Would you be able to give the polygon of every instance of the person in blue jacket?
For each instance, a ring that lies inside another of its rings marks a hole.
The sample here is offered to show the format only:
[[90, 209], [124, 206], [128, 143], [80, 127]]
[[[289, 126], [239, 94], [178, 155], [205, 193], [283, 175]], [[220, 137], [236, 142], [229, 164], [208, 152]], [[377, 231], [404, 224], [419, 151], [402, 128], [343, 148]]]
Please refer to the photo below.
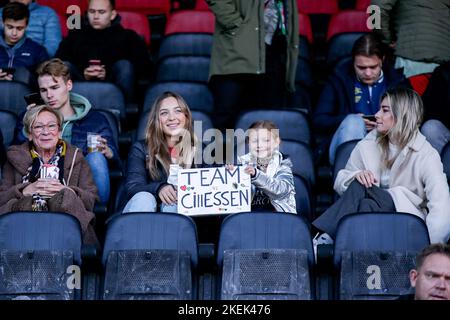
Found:
[[339, 145], [351, 140], [364, 138], [367, 132], [372, 130], [376, 124], [374, 120], [362, 116], [373, 116], [379, 109], [380, 98], [386, 90], [406, 83], [404, 76], [385, 61], [385, 48], [383, 42], [375, 35], [370, 33], [362, 36], [355, 42], [352, 51], [352, 60], [344, 62], [338, 66], [328, 80], [320, 96], [313, 118], [314, 127], [320, 132], [329, 135], [333, 135], [329, 151], [330, 164], [334, 164], [335, 153]]
[[[39, 87], [41, 96], [44, 102], [51, 107], [60, 111], [64, 119], [62, 129], [62, 139], [81, 149], [92, 170], [94, 181], [97, 186], [100, 199], [103, 204], [108, 202], [110, 191], [110, 187], [108, 161], [114, 162], [116, 166], [121, 167], [121, 162], [119, 157], [118, 148], [114, 140], [111, 128], [107, 119], [100, 112], [92, 110], [90, 102], [83, 96], [70, 92], [72, 88], [72, 83], [68, 66], [63, 63], [60, 59], [55, 58], [41, 64], [37, 70]], [[25, 134], [21, 117], [20, 116], [15, 129], [15, 136], [13, 144], [19, 144], [27, 140]], [[89, 152], [87, 142], [87, 135], [89, 131], [99, 135], [97, 148], [97, 152]]]
[[27, 6], [22, 3], [9, 3], [2, 9], [2, 20], [4, 28], [0, 40], [0, 80], [13, 81], [20, 81], [28, 84], [32, 84], [34, 68], [38, 65], [49, 58], [45, 48], [32, 40], [26, 37], [25, 33], [29, 19], [29, 11]]
[[11, 0], [8, 2], [18, 2], [28, 6], [30, 13], [30, 18], [26, 32], [26, 36], [41, 45], [45, 47], [50, 57], [54, 56], [59, 45], [62, 39], [62, 33], [59, 18], [56, 12], [50, 7], [41, 5], [31, 0]]

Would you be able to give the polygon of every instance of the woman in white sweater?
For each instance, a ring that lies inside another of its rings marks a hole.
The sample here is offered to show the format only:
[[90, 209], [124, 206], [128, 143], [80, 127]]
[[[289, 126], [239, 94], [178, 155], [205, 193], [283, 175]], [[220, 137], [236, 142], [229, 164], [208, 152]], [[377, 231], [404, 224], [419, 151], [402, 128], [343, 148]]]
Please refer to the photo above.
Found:
[[412, 90], [406, 89], [396, 89], [387, 92], [382, 96], [380, 108], [376, 115], [377, 127], [356, 145], [345, 168], [339, 172], [334, 184], [334, 188], [341, 198], [313, 222], [314, 226], [334, 238], [338, 222], [344, 216], [350, 213], [368, 211], [394, 211], [411, 213], [424, 219], [427, 225], [431, 242], [446, 242], [450, 235], [450, 193], [440, 156], [419, 131], [423, 115], [423, 106], [420, 96]]

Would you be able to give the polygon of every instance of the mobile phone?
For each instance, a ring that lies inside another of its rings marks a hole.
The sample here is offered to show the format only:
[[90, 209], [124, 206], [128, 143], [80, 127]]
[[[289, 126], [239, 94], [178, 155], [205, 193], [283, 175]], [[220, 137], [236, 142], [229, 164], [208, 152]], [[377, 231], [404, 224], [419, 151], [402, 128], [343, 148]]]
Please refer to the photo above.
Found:
[[41, 93], [30, 93], [32, 94], [25, 95], [24, 98], [27, 104], [28, 105], [33, 104], [40, 105], [45, 104], [45, 103], [42, 98], [40, 94]]
[[101, 66], [101, 60], [93, 59], [91, 60], [89, 60], [89, 65], [92, 66]]
[[2, 72], [6, 72], [5, 73], [13, 75], [14, 74], [16, 69], [12, 67], [3, 67], [1, 68]]
[[375, 115], [364, 115], [362, 116], [365, 120], [366, 119], [370, 121], [375, 122], [376, 120]]

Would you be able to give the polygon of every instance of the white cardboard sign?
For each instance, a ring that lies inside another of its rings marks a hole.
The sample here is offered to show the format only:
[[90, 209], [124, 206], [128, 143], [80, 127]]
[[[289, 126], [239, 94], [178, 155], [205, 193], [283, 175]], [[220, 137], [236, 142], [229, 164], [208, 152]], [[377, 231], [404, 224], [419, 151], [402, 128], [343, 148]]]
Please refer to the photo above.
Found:
[[178, 213], [189, 215], [214, 214], [224, 214], [251, 211], [251, 184], [250, 175], [244, 172], [243, 166], [235, 166], [231, 172], [224, 167], [188, 169], [181, 169], [178, 173]]

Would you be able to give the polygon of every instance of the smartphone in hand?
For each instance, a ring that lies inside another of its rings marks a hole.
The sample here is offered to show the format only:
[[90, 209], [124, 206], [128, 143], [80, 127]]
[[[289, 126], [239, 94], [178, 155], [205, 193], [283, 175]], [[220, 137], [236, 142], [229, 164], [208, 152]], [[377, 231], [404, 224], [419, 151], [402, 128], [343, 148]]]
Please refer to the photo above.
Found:
[[37, 105], [41, 105], [45, 104], [45, 103], [41, 97], [40, 93], [30, 93], [32, 94], [25, 95], [24, 98], [28, 106], [29, 105], [33, 104]]
[[3, 72], [8, 73], [6, 74], [14, 75], [16, 69], [11, 67], [3, 67], [1, 68], [0, 68], [2, 71]]
[[376, 122], [376, 120], [375, 115], [363, 115], [362, 117], [365, 119], [370, 120], [368, 121]]
[[91, 59], [93, 60], [89, 60], [89, 66], [100, 66], [102, 65], [102, 61], [97, 59]]

